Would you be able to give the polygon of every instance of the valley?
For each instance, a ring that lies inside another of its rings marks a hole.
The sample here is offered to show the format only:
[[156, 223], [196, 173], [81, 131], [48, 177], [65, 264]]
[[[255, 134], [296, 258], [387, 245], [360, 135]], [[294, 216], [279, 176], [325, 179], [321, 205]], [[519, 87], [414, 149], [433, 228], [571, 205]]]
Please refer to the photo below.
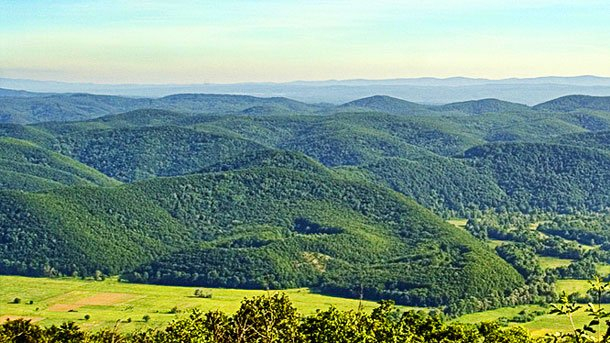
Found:
[[[568, 96], [534, 106], [487, 99], [435, 106], [418, 104], [385, 96], [374, 96], [339, 105], [303, 103], [284, 98], [259, 98], [250, 96], [185, 94], [155, 99], [110, 97], [87, 94], [14, 95], [0, 95], [0, 268], [3, 283], [4, 297], [35, 301], [31, 304], [11, 304], [0, 316], [26, 316], [47, 325], [73, 320], [91, 331], [111, 327], [120, 319], [121, 330], [163, 326], [177, 316], [175, 312], [195, 307], [207, 310], [235, 311], [243, 297], [286, 291], [299, 310], [308, 315], [333, 303], [341, 310], [356, 309], [361, 297], [368, 312], [382, 299], [394, 300], [400, 310], [420, 308], [442, 312], [451, 324], [496, 320], [507, 327], [524, 326], [535, 336], [570, 329], [548, 311], [565, 289], [570, 300], [583, 304], [592, 301], [585, 282], [597, 274], [607, 278], [610, 268], [610, 195], [610, 146], [605, 141], [610, 128], [609, 97]], [[196, 288], [211, 289], [212, 299], [189, 298]], [[62, 294], [75, 298], [75, 304], [62, 303]], [[579, 326], [587, 314], [579, 313], [575, 318]], [[103, 277], [106, 281], [81, 281]]]

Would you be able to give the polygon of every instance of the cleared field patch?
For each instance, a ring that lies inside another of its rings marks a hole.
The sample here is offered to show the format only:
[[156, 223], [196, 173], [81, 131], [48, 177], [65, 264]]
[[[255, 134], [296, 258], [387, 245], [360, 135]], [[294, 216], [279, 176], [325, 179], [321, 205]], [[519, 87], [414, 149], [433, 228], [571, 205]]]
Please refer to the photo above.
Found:
[[569, 259], [564, 259], [552, 257], [543, 256], [539, 256], [538, 260], [540, 265], [543, 269], [552, 269], [560, 267], [567, 266], [573, 261]]
[[457, 227], [461, 228], [465, 228], [466, 224], [468, 220], [466, 219], [449, 219], [451, 220], [447, 220], [447, 222]]
[[521, 311], [525, 310], [531, 312], [541, 310], [545, 310], [545, 308], [541, 306], [537, 305], [521, 305], [513, 307], [505, 307], [497, 309], [485, 311], [469, 314], [464, 315], [454, 320], [457, 322], [468, 323], [473, 323], [493, 321], [497, 320], [502, 317], [509, 318], [509, 319], [518, 315]]
[[490, 248], [495, 249], [495, 248], [508, 242], [510, 241], [498, 240], [490, 239], [486, 241], [486, 242]]
[[599, 275], [603, 277], [610, 275], [610, 265], [605, 263], [600, 263], [596, 265], [596, 270]]
[[112, 305], [116, 304], [123, 303], [136, 297], [132, 294], [120, 293], [99, 293], [92, 296], [88, 297], [77, 302], [81, 306], [91, 305], [95, 306]]
[[588, 280], [565, 279], [566, 280], [556, 280], [556, 289], [558, 293], [564, 292], [567, 294], [575, 293], [577, 292], [581, 294], [585, 294], [589, 290], [590, 286]]
[[20, 319], [25, 320], [29, 320], [32, 322], [37, 322], [43, 319], [44, 318], [38, 317], [32, 317], [13, 315], [2, 315], [4, 316], [0, 316], [0, 323], [4, 323], [6, 321], [16, 320]]
[[[72, 303], [67, 304], [59, 303], [53, 305], [48, 308], [49, 311], [60, 312], [65, 311], [76, 310], [84, 306], [106, 306], [120, 304], [128, 301], [132, 299], [136, 298], [136, 296], [132, 294], [120, 293], [97, 293], [97, 294], [78, 300]], [[66, 298], [64, 295], [60, 298]]]
[[[520, 325], [527, 329], [536, 337], [541, 337], [548, 333], [565, 332], [573, 331], [569, 318], [566, 316], [560, 316], [553, 314], [545, 314], [545, 315], [537, 317], [532, 321], [527, 323], [521, 324]], [[573, 317], [574, 323], [577, 328], [581, 328], [590, 322], [592, 318], [588, 313], [584, 311], [584, 307], [574, 313]], [[606, 332], [607, 327], [604, 321], [601, 321], [601, 325], [597, 327], [598, 332]], [[608, 310], [608, 306], [604, 305], [602, 307]]]

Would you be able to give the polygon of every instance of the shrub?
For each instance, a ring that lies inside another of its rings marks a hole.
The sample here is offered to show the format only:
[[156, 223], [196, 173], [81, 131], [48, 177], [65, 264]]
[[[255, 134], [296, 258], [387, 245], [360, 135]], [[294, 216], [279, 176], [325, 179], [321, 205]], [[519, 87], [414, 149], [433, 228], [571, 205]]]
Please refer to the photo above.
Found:
[[210, 290], [200, 289], [196, 289], [194, 293], [194, 296], [198, 298], [212, 298], [212, 293]]

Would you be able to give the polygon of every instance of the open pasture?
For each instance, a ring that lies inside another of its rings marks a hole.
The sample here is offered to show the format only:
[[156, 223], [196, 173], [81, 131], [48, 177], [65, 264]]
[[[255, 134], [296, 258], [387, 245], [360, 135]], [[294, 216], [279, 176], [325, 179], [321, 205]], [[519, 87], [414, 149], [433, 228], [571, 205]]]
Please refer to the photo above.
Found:
[[[235, 312], [244, 298], [262, 295], [268, 292], [263, 290], [216, 289], [205, 289], [212, 294], [212, 298], [200, 298], [193, 296], [196, 288], [188, 287], [162, 286], [124, 283], [112, 278], [102, 281], [84, 280], [69, 278], [54, 279], [11, 276], [0, 276], [0, 320], [23, 318], [32, 320], [42, 325], [60, 324], [67, 321], [74, 321], [81, 327], [92, 330], [117, 326], [120, 331], [128, 331], [140, 328], [160, 326], [183, 314], [190, 309], [197, 308], [205, 311], [220, 310], [227, 312]], [[343, 310], [358, 309], [360, 304], [358, 300], [318, 295], [305, 288], [284, 290], [280, 291], [288, 294], [299, 311], [304, 314], [311, 314], [317, 309], [326, 309], [331, 305]], [[369, 311], [377, 306], [376, 302], [362, 301], [363, 310]], [[150, 316], [149, 321], [144, 321], [144, 316]], [[89, 319], [84, 319], [87, 314]]]

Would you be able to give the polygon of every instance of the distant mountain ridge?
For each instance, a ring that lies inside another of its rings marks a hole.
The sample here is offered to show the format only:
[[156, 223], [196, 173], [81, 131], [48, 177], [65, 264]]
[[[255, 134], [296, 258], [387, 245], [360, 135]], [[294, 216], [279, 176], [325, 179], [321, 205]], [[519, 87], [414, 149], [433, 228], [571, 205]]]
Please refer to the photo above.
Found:
[[352, 80], [300, 81], [280, 83], [263, 82], [257, 83], [211, 84], [207, 83], [193, 84], [109, 84], [77, 83], [0, 78], [0, 88], [18, 89], [33, 92], [51, 92], [55, 93], [82, 92], [101, 94], [144, 97], [159, 97], [179, 93], [215, 93], [249, 95], [263, 97], [273, 97], [280, 96], [311, 103], [328, 102], [336, 104], [349, 102], [354, 99], [382, 94], [426, 104], [445, 104], [483, 98], [495, 98], [507, 101], [532, 105], [570, 94], [584, 94], [598, 96], [610, 95], [610, 78], [594, 76], [513, 78], [497, 80], [461, 77], [441, 78], [424, 77], [420, 78], [405, 78], [377, 80], [356, 79]]
[[427, 105], [405, 100], [387, 95], [376, 95], [354, 100], [338, 105], [325, 103], [315, 104], [307, 103], [284, 97], [258, 97], [246, 95], [222, 94], [202, 94], [196, 93], [174, 94], [159, 98], [141, 98], [83, 93], [33, 93], [0, 89], [0, 123], [25, 124], [56, 121], [79, 121], [144, 109], [166, 110], [180, 113], [181, 116], [207, 115], [236, 115], [259, 116], [286, 115], [324, 115], [342, 113], [352, 113], [375, 112], [397, 115], [476, 115], [500, 113], [533, 113], [537, 111], [547, 112], [552, 111], [564, 113], [576, 110], [610, 111], [610, 97], [599, 97], [579, 95], [566, 96], [533, 106], [491, 98], [451, 103], [443, 105]]
[[240, 95], [220, 94], [177, 94], [161, 98], [134, 98], [119, 96], [82, 93], [40, 94], [35, 96], [9, 96], [1, 97], [0, 106], [0, 123], [15, 123], [22, 124], [55, 121], [68, 121], [85, 120], [144, 108], [173, 110], [189, 114], [197, 113], [218, 114], [238, 113], [254, 106], [260, 106], [277, 110], [294, 111], [304, 114], [319, 111], [323, 107], [312, 105], [281, 97], [265, 98]]

